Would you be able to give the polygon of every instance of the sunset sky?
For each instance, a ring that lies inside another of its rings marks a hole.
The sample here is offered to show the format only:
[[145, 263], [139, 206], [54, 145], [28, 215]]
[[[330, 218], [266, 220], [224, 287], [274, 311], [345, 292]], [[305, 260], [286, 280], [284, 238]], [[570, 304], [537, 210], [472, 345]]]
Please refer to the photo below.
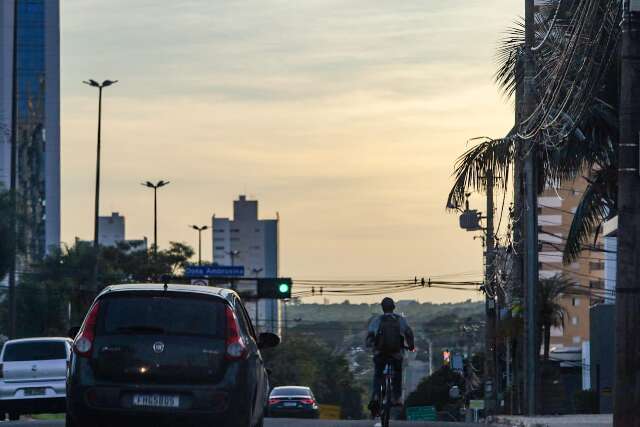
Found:
[[[196, 244], [196, 235], [188, 224], [209, 224], [212, 216], [231, 216], [233, 200], [241, 193], [260, 200], [261, 217], [281, 216], [281, 275], [305, 279], [345, 278], [390, 279], [465, 274], [458, 278], [480, 278], [482, 273], [481, 243], [459, 228], [457, 216], [444, 210], [455, 158], [466, 149], [468, 139], [479, 136], [503, 136], [513, 124], [512, 104], [499, 93], [492, 79], [496, 67], [495, 50], [504, 30], [521, 14], [522, 2], [507, 0], [113, 0], [63, 0], [62, 5], [62, 240], [92, 237], [97, 92], [81, 83], [86, 78], [121, 80], [117, 85], [104, 91], [102, 213], [119, 212], [127, 218], [127, 238], [152, 237], [152, 192], [140, 186], [142, 180], [167, 179], [173, 183], [160, 191], [160, 246], [172, 240]], [[403, 296], [428, 301], [454, 301], [479, 295], [454, 291], [427, 291]], [[211, 256], [210, 234], [206, 234], [205, 259]], [[483, 210], [482, 198], [472, 203]]]

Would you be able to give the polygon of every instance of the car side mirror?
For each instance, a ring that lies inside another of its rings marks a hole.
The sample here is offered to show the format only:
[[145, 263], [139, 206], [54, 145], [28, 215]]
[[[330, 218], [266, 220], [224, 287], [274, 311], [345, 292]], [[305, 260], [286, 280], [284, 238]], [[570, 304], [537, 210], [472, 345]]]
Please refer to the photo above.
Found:
[[78, 326], [74, 326], [69, 329], [67, 334], [69, 338], [74, 339], [78, 334], [80, 330], [80, 327]]
[[279, 345], [281, 340], [279, 336], [275, 334], [266, 332], [268, 333], [260, 333], [258, 341], [258, 348], [260, 349], [273, 348]]

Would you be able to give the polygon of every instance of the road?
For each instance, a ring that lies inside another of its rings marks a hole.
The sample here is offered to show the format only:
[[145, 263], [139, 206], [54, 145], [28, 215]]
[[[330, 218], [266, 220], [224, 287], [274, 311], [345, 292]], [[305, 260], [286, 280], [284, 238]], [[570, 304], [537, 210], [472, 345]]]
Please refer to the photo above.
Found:
[[[339, 421], [317, 420], [278, 419], [277, 419], [268, 419], [265, 423], [265, 427], [375, 427], [376, 423], [372, 421]], [[394, 427], [477, 427], [479, 424], [449, 423], [429, 423], [407, 422], [394, 421], [390, 424]], [[64, 422], [60, 421], [20, 421], [16, 422], [5, 422], [1, 423], [2, 426], [29, 427], [64, 427]]]

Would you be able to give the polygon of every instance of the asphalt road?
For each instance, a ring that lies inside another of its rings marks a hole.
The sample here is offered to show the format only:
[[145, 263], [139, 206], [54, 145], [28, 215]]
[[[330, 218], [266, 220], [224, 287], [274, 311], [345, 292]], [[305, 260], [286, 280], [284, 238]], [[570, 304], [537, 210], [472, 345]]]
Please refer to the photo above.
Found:
[[[265, 423], [265, 427], [376, 427], [375, 421], [339, 421], [317, 420], [278, 419], [268, 419]], [[424, 423], [392, 421], [391, 426], [394, 427], [477, 427], [479, 424], [449, 423]], [[30, 427], [64, 427], [64, 422], [60, 421], [19, 421], [17, 422], [2, 422], [1, 426]]]

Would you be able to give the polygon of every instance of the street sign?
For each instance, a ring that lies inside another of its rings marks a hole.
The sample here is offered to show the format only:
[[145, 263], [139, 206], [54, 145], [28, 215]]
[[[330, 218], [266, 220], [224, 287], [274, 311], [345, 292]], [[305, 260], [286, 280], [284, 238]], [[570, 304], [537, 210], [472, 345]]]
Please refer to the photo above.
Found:
[[215, 265], [211, 266], [190, 266], [185, 269], [184, 277], [191, 278], [214, 278], [218, 277], [222, 278], [237, 277], [243, 277], [245, 273], [245, 270], [243, 266], [222, 266]]
[[470, 400], [469, 404], [469, 408], [473, 410], [484, 410], [485, 406], [485, 404], [484, 400]]
[[436, 421], [437, 417], [436, 408], [433, 406], [422, 406], [420, 407], [410, 407], [406, 409], [406, 413], [408, 421]]

